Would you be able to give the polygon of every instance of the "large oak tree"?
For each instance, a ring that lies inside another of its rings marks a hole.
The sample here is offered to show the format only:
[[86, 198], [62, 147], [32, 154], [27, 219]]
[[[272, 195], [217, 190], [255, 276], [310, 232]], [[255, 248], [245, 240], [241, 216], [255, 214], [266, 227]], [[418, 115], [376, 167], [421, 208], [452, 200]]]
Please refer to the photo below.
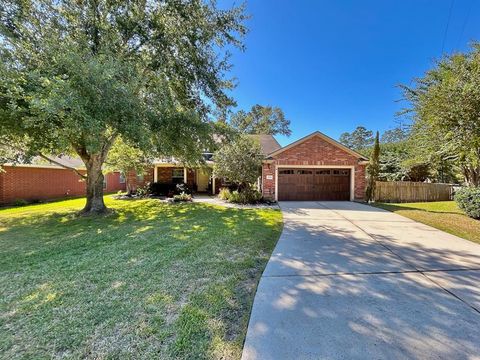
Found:
[[213, 2], [166, 0], [161, 1], [133, 0], [128, 1], [86, 0], [7, 0], [0, 3], [0, 146], [23, 156], [40, 156], [46, 158], [60, 154], [76, 154], [84, 161], [87, 171], [86, 177], [87, 201], [83, 212], [96, 213], [107, 210], [103, 201], [103, 178], [102, 167], [112, 145], [118, 137], [146, 153], [175, 156], [187, 162], [197, 160], [212, 136], [211, 111], [231, 106], [234, 102], [224, 92], [234, 85], [225, 77], [230, 67], [228, 59], [228, 46], [242, 47], [241, 39], [246, 30], [243, 24], [245, 18], [243, 6], [221, 11]]

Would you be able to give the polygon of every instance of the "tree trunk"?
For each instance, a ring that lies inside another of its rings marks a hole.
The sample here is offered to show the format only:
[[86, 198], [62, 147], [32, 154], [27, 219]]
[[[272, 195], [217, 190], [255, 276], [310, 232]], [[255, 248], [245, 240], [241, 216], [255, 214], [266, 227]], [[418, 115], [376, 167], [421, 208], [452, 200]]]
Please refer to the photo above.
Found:
[[104, 176], [102, 172], [103, 158], [101, 155], [91, 155], [85, 163], [87, 168], [86, 191], [86, 197], [87, 199], [86, 204], [81, 213], [86, 214], [99, 214], [107, 212], [108, 210], [104, 203], [103, 194], [103, 188]]

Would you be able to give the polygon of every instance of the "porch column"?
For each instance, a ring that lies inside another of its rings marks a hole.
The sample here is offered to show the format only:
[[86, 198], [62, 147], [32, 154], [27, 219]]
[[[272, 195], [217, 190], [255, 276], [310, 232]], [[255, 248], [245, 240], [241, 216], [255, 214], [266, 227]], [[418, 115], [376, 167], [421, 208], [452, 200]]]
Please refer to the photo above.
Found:
[[188, 168], [184, 167], [184, 183], [187, 184], [188, 176], [187, 169]]
[[215, 195], [215, 178], [216, 177], [212, 176], [212, 194]]
[[157, 172], [158, 168], [156, 164], [154, 167], [154, 181], [155, 183], [158, 182], [158, 170]]

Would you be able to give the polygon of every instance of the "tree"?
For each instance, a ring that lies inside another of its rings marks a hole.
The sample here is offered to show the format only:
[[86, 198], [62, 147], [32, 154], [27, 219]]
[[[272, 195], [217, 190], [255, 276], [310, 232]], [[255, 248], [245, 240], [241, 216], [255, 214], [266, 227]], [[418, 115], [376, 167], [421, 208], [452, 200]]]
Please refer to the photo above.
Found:
[[362, 126], [358, 126], [352, 133], [345, 132], [340, 135], [339, 141], [346, 146], [354, 150], [358, 151], [363, 150], [373, 145], [373, 132], [369, 130]]
[[129, 185], [131, 185], [128, 180], [128, 174], [133, 171], [137, 174], [144, 174], [146, 170], [152, 163], [152, 159], [147, 157], [142, 150], [128, 144], [119, 136], [109, 151], [108, 156], [105, 162], [107, 171], [119, 171], [126, 177], [127, 193], [130, 194], [132, 190]]
[[290, 124], [290, 120], [286, 119], [282, 110], [279, 107], [263, 106], [256, 104], [258, 105], [253, 106], [249, 112], [241, 111], [234, 114], [230, 120], [230, 124], [241, 132], [249, 134], [268, 134], [273, 135], [280, 134], [288, 136], [291, 136]]
[[366, 196], [368, 202], [374, 200], [376, 185], [376, 181], [378, 180], [380, 169], [380, 150], [379, 137], [379, 133], [377, 130], [376, 134], [373, 151], [369, 163], [367, 167], [367, 178], [368, 184], [367, 182]]
[[213, 168], [214, 176], [227, 178], [230, 181], [239, 185], [241, 189], [250, 190], [252, 186], [257, 180], [259, 176], [263, 157], [261, 147], [259, 143], [246, 135], [241, 135], [235, 140], [225, 145], [214, 153], [214, 166]]
[[408, 139], [409, 133], [407, 129], [406, 129], [402, 126], [398, 126], [394, 128], [387, 130], [383, 133], [381, 137], [381, 141], [383, 144], [388, 143], [396, 143], [404, 141]]
[[3, 1], [0, 7], [0, 73], [2, 80], [0, 87], [0, 145], [21, 149], [27, 156], [32, 155], [48, 158], [50, 154], [69, 153], [78, 155], [86, 165], [87, 200], [83, 213], [98, 213], [107, 210], [103, 201], [103, 178], [102, 167], [112, 146], [118, 137], [146, 153], [177, 157], [187, 162], [199, 161], [201, 153], [212, 140], [211, 105], [221, 110], [235, 103], [225, 93], [234, 86], [225, 76], [230, 67], [227, 54], [222, 57], [222, 48], [229, 46], [243, 47], [240, 38], [247, 32], [242, 23], [245, 18], [243, 7], [221, 10], [216, 9], [214, 3], [169, 0], [149, 2], [138, 0], [119, 2], [103, 0], [71, 1], [63, 0]]
[[414, 87], [402, 86], [404, 98], [411, 105], [403, 113], [413, 116], [413, 131], [412, 138], [416, 147], [417, 156], [421, 157], [427, 162], [434, 158], [444, 162], [453, 161], [462, 171], [466, 183], [472, 186], [480, 186], [480, 44], [476, 43], [472, 45], [471, 51], [465, 54], [457, 53], [443, 58], [421, 78], [416, 79]]

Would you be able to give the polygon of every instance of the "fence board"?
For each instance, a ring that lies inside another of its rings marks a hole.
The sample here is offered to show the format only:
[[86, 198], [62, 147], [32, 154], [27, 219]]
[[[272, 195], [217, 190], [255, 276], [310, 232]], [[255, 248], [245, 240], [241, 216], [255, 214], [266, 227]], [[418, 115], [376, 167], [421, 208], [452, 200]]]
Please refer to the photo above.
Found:
[[391, 182], [384, 182], [376, 181], [375, 201], [384, 202], [420, 202], [443, 201], [453, 200], [453, 185], [449, 184], [413, 182], [401, 181]]

